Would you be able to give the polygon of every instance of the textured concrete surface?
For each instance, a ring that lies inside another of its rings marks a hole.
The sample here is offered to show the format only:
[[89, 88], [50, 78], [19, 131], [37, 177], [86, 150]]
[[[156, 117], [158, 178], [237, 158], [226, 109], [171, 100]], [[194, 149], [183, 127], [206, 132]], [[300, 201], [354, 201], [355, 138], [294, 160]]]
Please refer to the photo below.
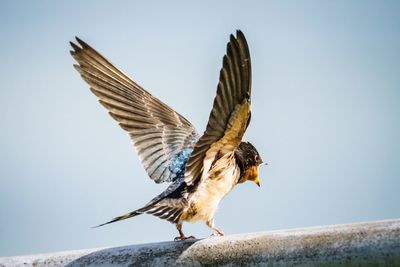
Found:
[[17, 257], [0, 258], [0, 266], [160, 266], [164, 265], [201, 266], [291, 266], [400, 266], [400, 219], [392, 220], [320, 227], [234, 235], [223, 237], [212, 237], [200, 240], [189, 240], [182, 242], [168, 242], [99, 249], [86, 250]]

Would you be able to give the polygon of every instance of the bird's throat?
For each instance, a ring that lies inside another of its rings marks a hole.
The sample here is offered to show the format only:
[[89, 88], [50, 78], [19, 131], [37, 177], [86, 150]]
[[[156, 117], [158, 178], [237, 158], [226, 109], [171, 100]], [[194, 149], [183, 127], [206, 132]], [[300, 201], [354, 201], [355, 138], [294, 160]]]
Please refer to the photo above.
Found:
[[243, 175], [239, 181], [239, 183], [242, 183], [246, 181], [251, 181], [255, 183], [259, 186], [260, 186], [258, 171], [258, 166], [252, 166], [245, 170], [244, 174]]

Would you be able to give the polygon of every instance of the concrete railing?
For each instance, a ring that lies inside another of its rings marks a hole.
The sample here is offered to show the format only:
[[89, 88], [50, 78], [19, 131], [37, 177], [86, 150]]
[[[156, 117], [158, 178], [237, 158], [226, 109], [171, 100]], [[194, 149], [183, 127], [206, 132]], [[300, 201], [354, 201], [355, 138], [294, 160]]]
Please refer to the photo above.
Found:
[[225, 237], [213, 237], [200, 240], [189, 240], [182, 242], [168, 242], [127, 246], [123, 247], [85, 250], [26, 256], [0, 258], [0, 266], [140, 266], [159, 266], [166, 265], [199, 266], [203, 265], [216, 266], [233, 266], [237, 265], [266, 266], [285, 266], [289, 265], [312, 266], [400, 266], [400, 219], [382, 221], [330, 226], [233, 235]]

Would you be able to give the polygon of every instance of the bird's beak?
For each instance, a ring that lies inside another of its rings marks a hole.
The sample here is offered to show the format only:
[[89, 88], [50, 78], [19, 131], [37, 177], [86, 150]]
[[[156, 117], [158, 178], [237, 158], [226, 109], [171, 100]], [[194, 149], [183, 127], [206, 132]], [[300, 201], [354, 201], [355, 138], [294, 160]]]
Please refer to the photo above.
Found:
[[[256, 174], [254, 179], [253, 180], [254, 184], [255, 182], [257, 186], [260, 187], [259, 174], [259, 168], [256, 169]], [[260, 164], [259, 164], [258, 168], [259, 167], [263, 165], [267, 165], [269, 164], [265, 162], [264, 164], [264, 162]]]

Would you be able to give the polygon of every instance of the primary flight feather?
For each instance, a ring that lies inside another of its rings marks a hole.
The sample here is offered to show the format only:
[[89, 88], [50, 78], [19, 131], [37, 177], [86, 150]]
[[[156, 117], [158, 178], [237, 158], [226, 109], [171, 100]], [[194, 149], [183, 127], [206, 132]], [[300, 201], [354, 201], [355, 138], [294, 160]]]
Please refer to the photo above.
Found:
[[242, 142], [242, 138], [250, 122], [251, 70], [250, 52], [245, 38], [242, 32], [238, 30], [235, 36], [231, 35], [223, 61], [216, 95], [205, 132], [200, 136], [189, 121], [141, 87], [82, 40], [76, 38], [78, 44], [71, 43], [72, 49], [71, 54], [78, 63], [74, 66], [89, 85], [91, 90], [110, 114], [129, 135], [143, 165], [149, 177], [157, 183], [171, 182], [167, 189], [141, 208], [118, 217], [99, 226], [126, 219], [144, 213], [151, 214], [176, 224], [179, 234], [178, 240], [187, 239], [182, 230], [183, 221], [193, 222], [202, 220], [219, 235], [225, 234], [214, 225], [214, 215], [219, 203], [233, 188], [237, 184], [246, 181], [252, 181], [259, 185], [258, 169], [263, 160], [253, 145], [248, 142]]

